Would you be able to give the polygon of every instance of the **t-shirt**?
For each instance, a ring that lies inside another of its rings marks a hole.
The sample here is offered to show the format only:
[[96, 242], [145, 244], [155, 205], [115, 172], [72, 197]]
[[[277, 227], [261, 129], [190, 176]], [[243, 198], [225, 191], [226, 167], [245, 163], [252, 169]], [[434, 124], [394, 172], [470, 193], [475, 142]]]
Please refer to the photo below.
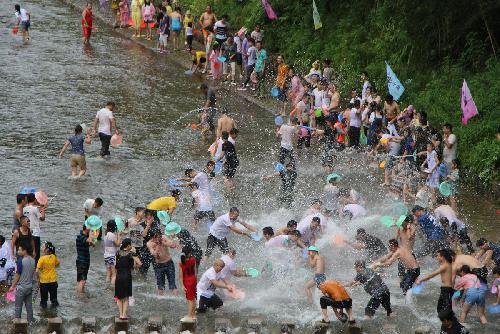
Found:
[[272, 238], [265, 242], [265, 247], [271, 247], [278, 248], [282, 247], [284, 248], [289, 246], [290, 242], [288, 235], [280, 235]]
[[214, 30], [216, 34], [216, 39], [221, 39], [223, 40], [227, 38], [227, 24], [224, 23], [220, 20], [216, 22], [214, 26]]
[[351, 108], [350, 112], [350, 116], [349, 125], [352, 127], [357, 127], [357, 128], [361, 127], [361, 121], [360, 114], [356, 108]]
[[210, 195], [208, 191], [202, 191], [198, 189], [194, 191], [191, 194], [194, 199], [197, 199], [198, 204], [197, 209], [197, 211], [211, 211], [213, 210], [211, 202]]
[[233, 259], [229, 256], [228, 255], [224, 255], [220, 258], [225, 264], [224, 268], [223, 268], [219, 274], [220, 278], [223, 279], [230, 279], [232, 275], [231, 271], [237, 270], [236, 269], [236, 264]]
[[239, 162], [234, 144], [229, 141], [225, 141], [222, 145], [222, 151], [224, 152], [224, 156], [228, 165], [232, 167], [237, 167], [239, 164]]
[[423, 232], [428, 240], [442, 240], [444, 236], [444, 232], [442, 228], [438, 222], [437, 222], [433, 216], [428, 213], [426, 213], [417, 219], [418, 222]]
[[85, 155], [84, 148], [84, 136], [81, 134], [77, 134], [79, 135], [74, 135], [69, 137], [68, 140], [70, 142], [71, 146], [71, 152], [72, 154]]
[[229, 213], [223, 215], [218, 217], [210, 228], [209, 232], [213, 236], [220, 240], [224, 239], [228, 236], [230, 229], [229, 227], [234, 225], [235, 223], [239, 221], [238, 219], [231, 221], [229, 217]]
[[389, 292], [388, 288], [382, 280], [379, 274], [368, 268], [366, 268], [361, 272], [357, 273], [354, 280], [364, 284], [364, 290], [372, 296], [377, 297], [385, 293]]
[[17, 285], [18, 288], [27, 289], [31, 289], [33, 285], [34, 276], [35, 272], [35, 260], [30, 256], [23, 257], [18, 257], [17, 262], [17, 274], [21, 275]]
[[327, 82], [331, 82], [333, 79], [335, 74], [333, 68], [328, 67], [323, 69], [323, 79], [327, 81]]
[[199, 296], [203, 296], [209, 298], [210, 298], [214, 295], [216, 288], [212, 283], [211, 281], [220, 279], [220, 276], [215, 270], [212, 266], [204, 273], [198, 282], [197, 287], [197, 295]]
[[247, 59], [247, 66], [254, 65], [256, 61], [256, 54], [257, 50], [255, 46], [251, 46], [253, 47], [248, 48], [247, 53], [248, 58]]
[[367, 98], [366, 93], [367, 88], [371, 87], [371, 85], [369, 81], [365, 80], [363, 84], [362, 91], [362, 95], [361, 97], [364, 101]]
[[47, 255], [41, 256], [37, 264], [37, 267], [39, 271], [39, 275], [40, 283], [50, 283], [57, 282], [57, 274], [56, 269], [60, 263], [58, 257], [54, 254]]
[[237, 35], [235, 35], [233, 39], [234, 39], [234, 43], [236, 44], [237, 48], [237, 53], [241, 53], [242, 51], [242, 42], [241, 38]]
[[276, 80], [276, 86], [280, 88], [285, 88], [285, 83], [289, 70], [289, 66], [283, 63], [278, 65], [277, 72], [278, 72]]
[[261, 49], [256, 51], [256, 62], [255, 69], [256, 73], [259, 73], [263, 71], [264, 70], [265, 60], [267, 60], [267, 53], [265, 49]]
[[88, 198], [83, 205], [83, 209], [91, 215], [98, 216], [101, 214], [101, 207], [95, 208], [94, 207], [95, 200], [91, 198]]
[[142, 232], [143, 234], [145, 228], [139, 223], [136, 224], [135, 218], [131, 218], [128, 220], [129, 232], [129, 236], [131, 240], [132, 246], [136, 248], [140, 248], [143, 247], [144, 243], [144, 239], [142, 235]]
[[280, 128], [278, 132], [281, 136], [281, 147], [282, 147], [288, 150], [292, 150], [293, 148], [293, 138], [296, 132], [296, 127], [291, 125], [283, 124]]
[[104, 238], [104, 258], [110, 257], [114, 257], [116, 255], [118, 248], [114, 243], [117, 239], [116, 233], [108, 232]]
[[452, 134], [451, 133], [448, 137], [447, 142], [453, 146], [449, 148], [445, 145], [444, 144], [443, 153], [443, 159], [446, 163], [451, 164], [452, 160], [456, 159], [457, 143], [457, 139], [456, 135]]
[[7, 260], [4, 269], [8, 269], [15, 268], [15, 261], [12, 252], [11, 244], [7, 242], [3, 242], [5, 243], [0, 248], [0, 259], [4, 259], [3, 258]]
[[350, 297], [343, 285], [337, 281], [333, 280], [328, 280], [320, 284], [319, 288], [321, 292], [327, 295], [335, 301], [344, 301], [350, 299]]
[[160, 26], [159, 26], [161, 35], [162, 34], [167, 34], [168, 36], [169, 30], [170, 20], [169, 16], [165, 15], [161, 21], [160, 22]]
[[186, 36], [192, 36], [193, 34], [193, 28], [191, 27], [186, 27]]
[[33, 205], [28, 205], [23, 208], [23, 215], [27, 217], [30, 221], [30, 228], [32, 231], [32, 235], [36, 237], [40, 237], [40, 212], [38, 207]]
[[194, 63], [199, 65], [200, 63], [201, 58], [204, 58], [206, 61], [207, 55], [206, 57], [206, 52], [202, 51], [196, 51], [196, 53], [192, 56], [192, 60]]
[[296, 105], [297, 111], [298, 109], [298, 115], [296, 116], [301, 116], [301, 115], [306, 109], [306, 105], [303, 100], [299, 101]]
[[311, 222], [312, 218], [310, 219], [303, 219], [298, 225], [296, 229], [300, 231], [301, 235], [301, 239], [307, 244], [311, 244], [314, 238], [315, 240], [317, 235], [320, 231], [320, 227], [318, 226], [317, 228], [311, 229]]
[[111, 123], [113, 119], [113, 116], [112, 111], [106, 108], [102, 108], [97, 112], [96, 117], [98, 120], [98, 132], [101, 133], [108, 135], [111, 135]]
[[358, 204], [348, 204], [344, 206], [343, 211], [347, 211], [351, 213], [353, 219], [358, 217], [365, 216], [367, 212], [366, 213], [366, 209], [362, 206]]
[[210, 191], [210, 188], [208, 176], [205, 172], [198, 172], [195, 177], [190, 181], [196, 183], [197, 183], [200, 191], [204, 191], [206, 192]]
[[29, 21], [29, 16], [27, 11], [23, 8], [21, 8], [19, 13], [16, 10], [15, 15], [16, 17], [22, 21], [20, 22], [25, 22]]
[[258, 31], [252, 31], [251, 36], [255, 41], [256, 42], [260, 41], [261, 43], [263, 38], [263, 33], [262, 31], [256, 32]]
[[375, 260], [380, 257], [387, 253], [387, 249], [386, 247], [380, 239], [372, 235], [367, 234], [362, 242], [365, 245], [368, 258], [370, 261]]
[[76, 241], [77, 256], [76, 263], [77, 265], [86, 267], [90, 266], [90, 258], [89, 245], [87, 242], [88, 236], [82, 233], [84, 232], [80, 230], [80, 234], [77, 236]]
[[164, 211], [168, 211], [168, 210], [176, 208], [176, 199], [172, 196], [164, 196], [166, 197], [161, 197], [154, 200], [147, 205], [147, 209], [153, 210]]
[[326, 91], [324, 90], [320, 90], [317, 88], [316, 88], [311, 92], [313, 93], [315, 98], [314, 101], [314, 107], [317, 108], [322, 108], [323, 104], [323, 101], [326, 97]]
[[456, 215], [455, 211], [448, 205], [439, 205], [434, 211], [434, 215], [437, 221], [438, 221], [443, 217], [447, 218], [451, 227], [454, 222], [456, 226], [458, 231], [462, 230], [466, 227], [464, 223], [460, 220], [458, 218]]
[[394, 141], [390, 140], [388, 144], [389, 148], [389, 155], [394, 157], [399, 155], [401, 150], [401, 142], [397, 141]]

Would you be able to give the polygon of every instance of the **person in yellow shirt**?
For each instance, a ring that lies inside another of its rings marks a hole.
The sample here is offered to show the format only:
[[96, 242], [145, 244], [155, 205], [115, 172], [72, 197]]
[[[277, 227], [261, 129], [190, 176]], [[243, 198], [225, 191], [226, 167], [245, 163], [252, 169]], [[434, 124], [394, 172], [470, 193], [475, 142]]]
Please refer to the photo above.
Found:
[[38, 262], [36, 271], [38, 274], [40, 284], [40, 290], [41, 298], [40, 305], [42, 308], [46, 308], [49, 295], [50, 294], [51, 305], [56, 308], [59, 304], [57, 298], [57, 288], [58, 288], [56, 267], [59, 267], [60, 263], [58, 258], [55, 254], [55, 248], [51, 242], [45, 242], [42, 247], [43, 256], [41, 256]]
[[[323, 316], [322, 322], [326, 323], [330, 322], [327, 312], [327, 307], [330, 306], [332, 307], [336, 316], [338, 320], [345, 322], [349, 319], [349, 324], [355, 324], [355, 321], [352, 316], [352, 300], [343, 285], [337, 281], [333, 280], [327, 280], [320, 284], [319, 288], [323, 295], [320, 299], [320, 306], [322, 310]], [[347, 314], [343, 313], [344, 308]]]
[[186, 41], [185, 43], [187, 46], [187, 40], [186, 38], [188, 34], [187, 33], [189, 27], [189, 23], [191, 23], [191, 34], [194, 27], [194, 18], [190, 10], [187, 10], [185, 15], [183, 19], [183, 36], [180, 38], [182, 38]]
[[179, 198], [181, 193], [179, 189], [175, 189], [171, 191], [171, 196], [167, 196], [158, 198], [154, 200], [147, 205], [147, 209], [159, 211], [167, 211], [171, 218], [176, 207], [177, 201]]
[[202, 51], [197, 51], [193, 49], [192, 51], [191, 49], [192, 60], [192, 64], [191, 71], [194, 75], [198, 70], [201, 70], [202, 66], [206, 63], [207, 59], [207, 55], [206, 52]]

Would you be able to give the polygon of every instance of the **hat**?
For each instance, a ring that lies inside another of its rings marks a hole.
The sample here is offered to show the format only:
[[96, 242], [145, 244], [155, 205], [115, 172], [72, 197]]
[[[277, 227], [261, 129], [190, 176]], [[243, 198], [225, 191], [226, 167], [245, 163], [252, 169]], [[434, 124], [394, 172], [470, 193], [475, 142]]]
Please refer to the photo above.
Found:
[[174, 234], [174, 235], [178, 234], [181, 230], [181, 227], [177, 223], [171, 222], [165, 226], [165, 235], [169, 236], [170, 235]]
[[317, 60], [313, 62], [312, 65], [312, 66], [319, 65], [320, 65], [320, 61], [318, 60]]
[[157, 211], [156, 215], [157, 215], [158, 218], [163, 225], [167, 225], [170, 221], [170, 217], [167, 211]]
[[189, 11], [188, 9], [186, 12], [186, 15], [190, 15], [191, 13], [190, 9]]
[[424, 208], [418, 205], [415, 205], [413, 209], [412, 208], [412, 213], [415, 213], [417, 211], [425, 210]]
[[315, 246], [309, 246], [308, 248], [308, 252], [309, 251], [319, 252], [319, 249]]

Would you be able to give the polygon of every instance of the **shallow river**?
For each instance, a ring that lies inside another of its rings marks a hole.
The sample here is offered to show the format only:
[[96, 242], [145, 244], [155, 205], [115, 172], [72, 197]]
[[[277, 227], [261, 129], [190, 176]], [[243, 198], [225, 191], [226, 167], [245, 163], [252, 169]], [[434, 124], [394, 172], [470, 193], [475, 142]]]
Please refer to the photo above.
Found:
[[[9, 236], [16, 194], [23, 185], [34, 185], [54, 197], [42, 227], [42, 240], [50, 240], [56, 245], [61, 264], [59, 271], [59, 307], [57, 314], [73, 325], [69, 331], [77, 332], [77, 319], [85, 315], [98, 316], [103, 332], [109, 329], [112, 317], [117, 313], [110, 289], [105, 287], [102, 245], [93, 250], [87, 298], [78, 299], [75, 292], [75, 238], [82, 223], [84, 200], [99, 196], [104, 198], [104, 220], [117, 216], [130, 217], [135, 206], [141, 206], [166, 193], [165, 180], [172, 176], [181, 176], [186, 167], [202, 168], [208, 159], [208, 143], [201, 142], [197, 131], [184, 127], [192, 118], [176, 121], [201, 104], [203, 98], [197, 88], [201, 82], [183, 75], [184, 69], [178, 63], [143, 48], [103, 27], [91, 37], [92, 47], [81, 47], [80, 13], [58, 1], [36, 0], [28, 4], [32, 16], [32, 40], [24, 46], [19, 37], [11, 34], [13, 11], [10, 3], [0, 7], [0, 119], [0, 168], [3, 181], [0, 185], [0, 233]], [[260, 226], [282, 226], [292, 217], [298, 220], [312, 198], [320, 196], [322, 187], [319, 150], [313, 149], [299, 153], [296, 205], [292, 211], [277, 210], [276, 199], [279, 179], [262, 183], [259, 176], [271, 173], [279, 148], [272, 124], [272, 115], [237, 97], [223, 98], [223, 103], [241, 127], [237, 148], [242, 163], [236, 178], [238, 197], [229, 203], [220, 197], [216, 212], [221, 215], [229, 206], [238, 205], [243, 219]], [[234, 279], [247, 293], [243, 301], [229, 301], [216, 315], [232, 317], [235, 323], [250, 316], [261, 316], [272, 324], [291, 318], [306, 327], [320, 316], [319, 302], [312, 306], [306, 305], [302, 285], [312, 274], [299, 269], [305, 267], [301, 259], [289, 255], [286, 261], [276, 266], [273, 274], [264, 274], [258, 279]], [[103, 162], [95, 159], [99, 149], [99, 141], [94, 141], [87, 149], [88, 177], [80, 181], [68, 180], [69, 164], [67, 159], [57, 160], [58, 152], [76, 124], [92, 122], [96, 112], [108, 100], [115, 100], [117, 123], [124, 133], [124, 145], [112, 151], [112, 158]], [[413, 327], [424, 324], [438, 326], [435, 310], [439, 282], [433, 282], [424, 294], [411, 300], [404, 300], [397, 283], [396, 268], [386, 270], [394, 308], [401, 315], [393, 321], [402, 333], [409, 333]], [[369, 169], [366, 160], [347, 156], [337, 166], [337, 173], [343, 176], [343, 186], [351, 185], [362, 194], [371, 215], [387, 213], [392, 200], [378, 185], [381, 181], [380, 172]], [[156, 297], [154, 276], [151, 270], [147, 281], [134, 280], [135, 305], [129, 312], [138, 331], [148, 316], [161, 314], [174, 327], [185, 311], [184, 298]], [[462, 216], [471, 226], [471, 235], [498, 239], [498, 218], [491, 203], [470, 192], [462, 200]], [[326, 240], [321, 244], [327, 259], [327, 275], [345, 282], [354, 276], [352, 265], [356, 256], [344, 250], [332, 249]], [[268, 256], [261, 244], [234, 235], [229, 241], [238, 251], [237, 261], [241, 266], [263, 268]], [[185, 191], [174, 220], [189, 229], [192, 213], [189, 203], [189, 193]], [[347, 232], [351, 237], [357, 227], [364, 226], [385, 241], [389, 231], [370, 219], [352, 223]], [[360, 288], [352, 290], [355, 316], [360, 320], [368, 297]], [[387, 321], [380, 310], [374, 323], [362, 323], [367, 333], [377, 333]], [[0, 304], [0, 318], [3, 327], [12, 316], [13, 305]], [[212, 328], [214, 319], [213, 313], [200, 318], [200, 327]], [[423, 272], [428, 272], [437, 265], [432, 258], [423, 262]], [[38, 318], [53, 316], [55, 311], [42, 312], [36, 305], [35, 312]], [[206, 233], [203, 227], [196, 235], [204, 248]], [[222, 195], [221, 180], [215, 179], [212, 186]], [[498, 325], [485, 332], [498, 330], [499, 317], [490, 319]], [[477, 326], [478, 319], [472, 314], [472, 326]]]

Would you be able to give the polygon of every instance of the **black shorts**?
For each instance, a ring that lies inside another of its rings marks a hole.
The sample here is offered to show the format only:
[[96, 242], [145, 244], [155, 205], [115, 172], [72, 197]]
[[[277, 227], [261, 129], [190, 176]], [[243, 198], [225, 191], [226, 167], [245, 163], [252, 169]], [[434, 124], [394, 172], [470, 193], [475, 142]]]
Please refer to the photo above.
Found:
[[237, 53], [236, 56], [236, 61], [237, 65], [242, 65], [242, 55], [241, 53]]
[[335, 309], [348, 309], [352, 308], [352, 299], [348, 298], [350, 299], [340, 301], [336, 301], [331, 298], [327, 296], [322, 296], [320, 299], [320, 305], [322, 309], [326, 309], [328, 305]]
[[224, 166], [223, 171], [223, 175], [230, 178], [234, 177], [235, 174], [237, 169], [237, 165], [229, 164], [225, 163]]
[[192, 217], [196, 220], [202, 220], [205, 218], [207, 218], [212, 221], [216, 221], [214, 220], [216, 219], [214, 211], [196, 211], [194, 217]]
[[78, 264], [76, 265], [77, 273], [77, 282], [84, 281], [88, 280], [87, 279], [87, 278], [89, 267], [88, 265], [84, 265]]
[[277, 99], [282, 102], [286, 102], [287, 100], [286, 90], [284, 89], [278, 88], [279, 91]]
[[[199, 63], [200, 65], [206, 63], [206, 58], [204, 57], [200, 57]], [[192, 61], [193, 65], [198, 65], [197, 61], [195, 60]]]

